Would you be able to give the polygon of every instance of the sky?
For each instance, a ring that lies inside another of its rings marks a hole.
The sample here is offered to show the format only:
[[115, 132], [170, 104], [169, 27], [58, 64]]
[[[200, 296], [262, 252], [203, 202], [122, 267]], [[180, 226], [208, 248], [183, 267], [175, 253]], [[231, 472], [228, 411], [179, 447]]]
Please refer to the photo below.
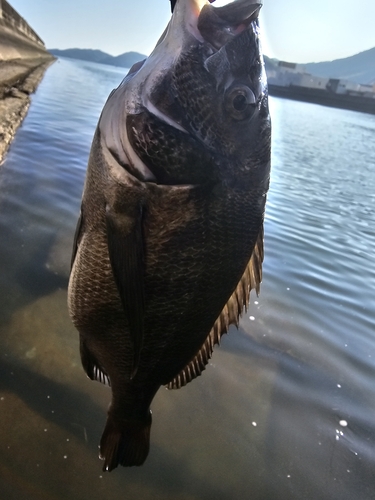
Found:
[[[47, 49], [86, 48], [99, 49], [115, 56], [128, 51], [135, 51], [149, 55], [170, 18], [170, 0], [8, 0], [9, 2], [45, 42]], [[292, 62], [303, 63], [324, 61], [351, 56], [359, 52], [375, 47], [375, 0], [263, 0], [263, 7], [261, 13], [261, 25], [263, 33], [263, 51], [267, 56]]]

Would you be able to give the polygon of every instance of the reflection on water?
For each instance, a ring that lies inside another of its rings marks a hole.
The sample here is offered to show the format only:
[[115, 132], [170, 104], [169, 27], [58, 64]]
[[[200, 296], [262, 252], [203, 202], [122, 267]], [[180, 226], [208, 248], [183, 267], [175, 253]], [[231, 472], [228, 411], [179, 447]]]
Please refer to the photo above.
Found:
[[151, 453], [143, 468], [120, 469], [103, 475], [97, 449], [110, 396], [106, 388], [85, 378], [78, 355], [78, 336], [67, 317], [66, 292], [71, 246], [92, 135], [106, 97], [123, 78], [123, 69], [61, 59], [48, 70], [0, 173], [0, 290], [1, 294], [0, 313], [0, 499], [99, 499], [108, 498], [151, 499], [230, 499], [277, 500], [303, 499], [366, 500], [374, 497], [375, 439], [375, 318], [374, 309], [375, 267], [373, 253], [375, 245], [375, 157], [374, 116], [277, 99], [271, 101], [274, 131], [272, 181], [266, 217], [266, 256], [261, 297], [254, 297], [237, 333], [234, 328], [216, 351], [204, 375], [180, 391], [160, 390], [154, 402]]

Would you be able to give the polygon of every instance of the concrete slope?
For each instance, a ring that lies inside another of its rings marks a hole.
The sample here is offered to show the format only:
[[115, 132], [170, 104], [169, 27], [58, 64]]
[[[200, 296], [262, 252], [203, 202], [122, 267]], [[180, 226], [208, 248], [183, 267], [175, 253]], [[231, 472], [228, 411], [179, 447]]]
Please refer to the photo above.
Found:
[[[55, 59], [45, 48], [44, 44], [23, 19], [11, 6], [7, 3], [7, 17], [0, 17], [0, 165], [18, 128], [26, 114], [30, 104], [30, 94], [34, 92], [42, 78], [46, 69]], [[21, 26], [26, 32], [20, 31], [17, 26]], [[3, 1], [3, 7], [7, 2]]]

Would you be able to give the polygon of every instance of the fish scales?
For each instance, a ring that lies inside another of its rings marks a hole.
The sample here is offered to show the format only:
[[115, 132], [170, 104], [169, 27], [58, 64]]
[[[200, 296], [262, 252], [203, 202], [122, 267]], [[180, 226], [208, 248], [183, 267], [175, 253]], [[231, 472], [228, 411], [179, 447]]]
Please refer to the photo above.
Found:
[[111, 470], [120, 464], [126, 466], [141, 465], [148, 455], [151, 423], [150, 403], [161, 385], [178, 388], [200, 375], [212, 353], [212, 349], [231, 324], [238, 324], [239, 315], [247, 304], [250, 288], [259, 289], [263, 256], [263, 222], [270, 167], [270, 125], [264, 67], [260, 51], [257, 19], [260, 5], [250, 0], [238, 0], [225, 8], [215, 8], [203, 0], [178, 0], [168, 28], [148, 60], [132, 69], [121, 85], [110, 96], [103, 110], [93, 141], [82, 200], [81, 214], [76, 231], [68, 296], [69, 311], [80, 336], [82, 364], [89, 377], [111, 385], [112, 400], [100, 445], [105, 470]]

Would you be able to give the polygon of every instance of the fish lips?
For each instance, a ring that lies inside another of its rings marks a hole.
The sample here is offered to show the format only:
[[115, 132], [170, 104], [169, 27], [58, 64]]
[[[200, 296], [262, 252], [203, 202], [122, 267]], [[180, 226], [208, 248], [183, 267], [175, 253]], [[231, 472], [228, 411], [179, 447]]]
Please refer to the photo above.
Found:
[[207, 4], [203, 7], [198, 18], [197, 28], [205, 41], [211, 44], [214, 48], [218, 50], [236, 36], [249, 27], [250, 24], [258, 18], [260, 9], [262, 7], [262, 3], [258, 1], [254, 2], [250, 0], [234, 0], [233, 2], [221, 7], [217, 7]]

